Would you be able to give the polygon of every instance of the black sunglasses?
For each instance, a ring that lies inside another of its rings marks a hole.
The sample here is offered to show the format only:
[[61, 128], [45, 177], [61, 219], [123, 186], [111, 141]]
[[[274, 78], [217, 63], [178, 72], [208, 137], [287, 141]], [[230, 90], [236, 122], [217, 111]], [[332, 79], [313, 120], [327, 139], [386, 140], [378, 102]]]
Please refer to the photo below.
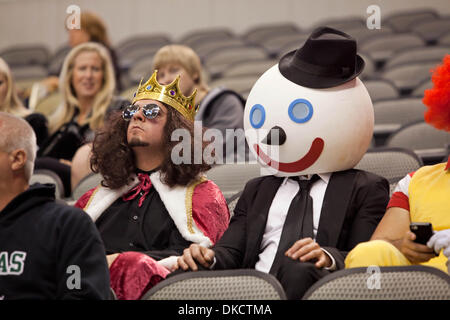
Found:
[[[154, 104], [149, 104], [142, 106], [143, 115], [148, 119], [153, 119], [157, 117], [160, 112], [160, 108], [158, 105]], [[130, 121], [134, 115], [135, 114], [139, 111], [141, 107], [138, 105], [129, 105], [123, 110], [122, 115], [123, 119], [126, 121]]]

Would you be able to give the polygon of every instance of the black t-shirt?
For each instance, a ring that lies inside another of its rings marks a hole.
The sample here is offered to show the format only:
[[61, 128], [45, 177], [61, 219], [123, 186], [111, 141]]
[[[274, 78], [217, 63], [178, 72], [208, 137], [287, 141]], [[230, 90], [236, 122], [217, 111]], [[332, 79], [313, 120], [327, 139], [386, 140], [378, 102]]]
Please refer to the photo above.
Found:
[[114, 202], [110, 207], [103, 212], [101, 216], [97, 219], [96, 224], [105, 245], [106, 250], [106, 254], [110, 254], [128, 251], [135, 251], [142, 252], [157, 260], [158, 260], [174, 255], [181, 255], [184, 249], [188, 247], [191, 242], [183, 238], [169, 214], [155, 188], [151, 187], [140, 208], [139, 201], [143, 193], [137, 195], [134, 199], [126, 201], [121, 197]]

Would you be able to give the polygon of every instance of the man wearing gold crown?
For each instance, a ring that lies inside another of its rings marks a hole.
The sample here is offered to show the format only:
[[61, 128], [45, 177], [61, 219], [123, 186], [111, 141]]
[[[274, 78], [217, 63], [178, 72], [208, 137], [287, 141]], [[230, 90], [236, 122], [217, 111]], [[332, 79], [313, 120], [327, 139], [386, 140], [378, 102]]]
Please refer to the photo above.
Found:
[[102, 174], [104, 179], [101, 185], [89, 191], [78, 200], [76, 206], [84, 209], [95, 222], [104, 243], [110, 267], [111, 286], [119, 299], [138, 299], [152, 286], [166, 277], [176, 262], [176, 257], [182, 254], [182, 250], [194, 242], [209, 247], [217, 241], [228, 226], [229, 214], [226, 202], [219, 188], [211, 181], [205, 179], [202, 173], [211, 167], [206, 164], [183, 163], [176, 166], [172, 160], [172, 150], [177, 143], [171, 140], [172, 131], [182, 129], [189, 131], [191, 147], [185, 150], [193, 161], [194, 150], [193, 121], [196, 113], [195, 100], [196, 90], [188, 97], [184, 96], [179, 89], [179, 77], [166, 86], [159, 85], [155, 71], [149, 80], [138, 88], [131, 105], [120, 114], [113, 115], [109, 124], [96, 135], [93, 144], [91, 163], [93, 170]]

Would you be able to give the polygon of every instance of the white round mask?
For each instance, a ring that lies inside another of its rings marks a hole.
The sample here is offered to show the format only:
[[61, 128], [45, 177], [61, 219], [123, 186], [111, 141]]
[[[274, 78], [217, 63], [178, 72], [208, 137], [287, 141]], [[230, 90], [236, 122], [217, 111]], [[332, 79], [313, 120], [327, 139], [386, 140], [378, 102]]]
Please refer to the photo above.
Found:
[[[268, 168], [270, 173], [280, 176], [291, 176], [339, 171], [353, 168], [360, 160], [369, 146], [373, 133], [374, 117], [373, 106], [367, 90], [361, 81], [357, 78], [336, 87], [324, 89], [313, 89], [300, 86], [282, 76], [276, 64], [264, 73], [256, 82], [249, 95], [246, 103], [244, 115], [244, 126], [246, 138], [250, 149], [262, 166]], [[272, 141], [269, 145], [265, 140], [270, 130], [275, 127], [279, 129], [271, 131], [280, 135], [271, 135]]]

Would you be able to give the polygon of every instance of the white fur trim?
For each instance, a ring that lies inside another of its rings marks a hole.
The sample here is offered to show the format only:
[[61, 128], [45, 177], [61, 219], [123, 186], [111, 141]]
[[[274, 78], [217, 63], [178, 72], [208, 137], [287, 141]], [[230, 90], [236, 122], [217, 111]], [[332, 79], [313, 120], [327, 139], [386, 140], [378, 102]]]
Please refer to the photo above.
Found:
[[100, 185], [97, 188], [89, 201], [88, 206], [84, 208], [84, 211], [88, 213], [92, 220], [95, 222], [105, 210], [109, 207], [119, 198], [128, 191], [134, 187], [139, 183], [139, 180], [136, 176], [131, 183], [120, 188], [115, 190], [104, 187]]
[[185, 204], [187, 189], [187, 187], [178, 186], [171, 188], [161, 182], [160, 177], [160, 171], [151, 174], [150, 178], [153, 184], [165, 206], [183, 238], [206, 247], [212, 247], [212, 241], [200, 231], [196, 225], [195, 221], [193, 220], [192, 226], [194, 233], [192, 233], [188, 230], [187, 209]]

